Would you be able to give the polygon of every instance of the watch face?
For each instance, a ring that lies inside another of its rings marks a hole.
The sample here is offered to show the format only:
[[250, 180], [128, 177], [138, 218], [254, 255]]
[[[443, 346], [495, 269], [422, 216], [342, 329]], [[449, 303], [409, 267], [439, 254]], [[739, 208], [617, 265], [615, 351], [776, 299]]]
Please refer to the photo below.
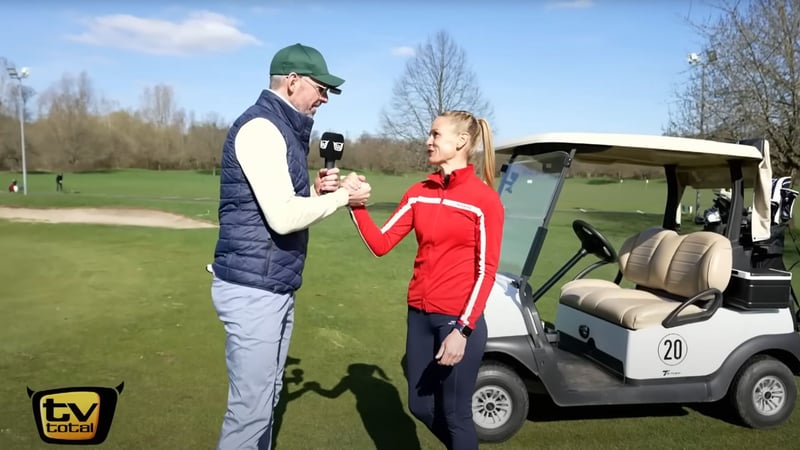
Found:
[[463, 335], [469, 337], [472, 331], [472, 329], [468, 326], [463, 326], [461, 331]]

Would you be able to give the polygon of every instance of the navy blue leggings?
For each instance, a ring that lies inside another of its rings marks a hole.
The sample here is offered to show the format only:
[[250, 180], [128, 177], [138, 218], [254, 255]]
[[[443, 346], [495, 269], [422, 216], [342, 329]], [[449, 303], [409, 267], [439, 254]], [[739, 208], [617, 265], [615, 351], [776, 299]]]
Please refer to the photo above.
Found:
[[452, 331], [457, 317], [440, 314], [430, 314], [408, 307], [406, 352], [408, 381], [408, 402], [411, 413], [428, 427], [435, 436], [450, 450], [478, 450], [478, 441], [472, 417], [471, 401], [487, 337], [486, 325], [482, 316], [474, 325], [474, 330], [468, 340], [463, 359], [455, 366], [440, 366], [434, 358], [446, 336]]

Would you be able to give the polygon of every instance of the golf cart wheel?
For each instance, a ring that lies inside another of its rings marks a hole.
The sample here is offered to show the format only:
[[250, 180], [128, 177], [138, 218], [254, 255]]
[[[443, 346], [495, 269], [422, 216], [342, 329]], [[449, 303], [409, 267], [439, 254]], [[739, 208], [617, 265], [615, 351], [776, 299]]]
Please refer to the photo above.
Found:
[[787, 366], [775, 359], [765, 356], [761, 356], [754, 359], [739, 372], [733, 382], [731, 390], [731, 401], [736, 412], [744, 424], [753, 428], [771, 428], [779, 425], [788, 419], [794, 408], [796, 401], [797, 389], [794, 376]]
[[529, 408], [529, 396], [523, 381], [512, 368], [504, 364], [495, 362], [487, 362], [482, 365], [479, 371], [475, 388], [472, 399], [473, 419], [479, 439], [484, 442], [501, 442], [510, 438], [520, 429], [527, 417]]

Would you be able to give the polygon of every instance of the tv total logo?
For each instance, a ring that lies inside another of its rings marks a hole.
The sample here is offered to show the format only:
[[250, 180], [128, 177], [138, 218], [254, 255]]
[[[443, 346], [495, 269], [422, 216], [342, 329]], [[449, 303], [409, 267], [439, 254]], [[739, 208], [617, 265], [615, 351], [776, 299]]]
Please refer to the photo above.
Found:
[[77, 387], [61, 388], [44, 391], [33, 391], [28, 387], [28, 394], [32, 401], [34, 417], [40, 437], [45, 443], [90, 445], [103, 443], [109, 433], [118, 397], [122, 392], [125, 383], [120, 383], [116, 388], [100, 387]]

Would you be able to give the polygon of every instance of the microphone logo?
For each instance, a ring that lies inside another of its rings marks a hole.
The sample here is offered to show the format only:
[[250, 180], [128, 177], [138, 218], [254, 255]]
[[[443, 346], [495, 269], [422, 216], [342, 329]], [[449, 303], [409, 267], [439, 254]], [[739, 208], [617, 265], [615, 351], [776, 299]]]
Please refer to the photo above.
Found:
[[325, 161], [326, 168], [333, 168], [335, 165], [335, 161], [341, 160], [343, 154], [344, 144], [344, 137], [342, 134], [330, 132], [326, 132], [320, 137], [319, 148], [320, 155]]

